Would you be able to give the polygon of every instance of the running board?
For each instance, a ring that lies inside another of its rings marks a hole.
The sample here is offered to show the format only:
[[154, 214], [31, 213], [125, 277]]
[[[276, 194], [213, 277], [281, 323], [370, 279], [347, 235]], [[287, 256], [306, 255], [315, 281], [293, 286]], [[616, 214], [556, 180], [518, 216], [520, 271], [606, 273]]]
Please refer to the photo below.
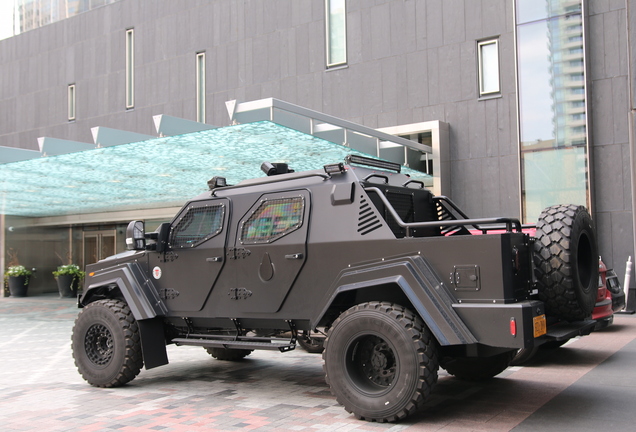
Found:
[[287, 352], [295, 349], [296, 345], [291, 343], [284, 343], [264, 342], [245, 340], [235, 341], [237, 340], [224, 340], [201, 338], [176, 338], [171, 341], [179, 346], [184, 345], [188, 346], [215, 347], [230, 349], [272, 350], [278, 350], [281, 352]]

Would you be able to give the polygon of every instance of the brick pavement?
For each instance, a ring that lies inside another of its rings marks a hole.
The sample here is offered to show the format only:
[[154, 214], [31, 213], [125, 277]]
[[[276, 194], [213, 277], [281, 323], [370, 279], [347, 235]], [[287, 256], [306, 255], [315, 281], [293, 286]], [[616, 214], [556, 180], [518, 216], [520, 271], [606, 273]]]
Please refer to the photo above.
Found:
[[[439, 382], [423, 411], [398, 424], [379, 424], [358, 421], [336, 403], [324, 381], [321, 356], [298, 349], [285, 354], [257, 351], [241, 362], [226, 362], [215, 360], [198, 347], [168, 347], [169, 365], [142, 372], [135, 380], [122, 388], [112, 389], [93, 388], [84, 382], [75, 369], [70, 352], [70, 333], [77, 310], [72, 300], [41, 296], [21, 299], [0, 298], [0, 429], [4, 431], [224, 431], [243, 430], [266, 431], [509, 431], [542, 408], [612, 355], [636, 339], [636, 316], [617, 315], [614, 325], [600, 332], [572, 341], [559, 350], [545, 352], [529, 366], [510, 368], [494, 380], [480, 383], [466, 383], [440, 372]], [[580, 430], [585, 430], [585, 412], [582, 417]]]

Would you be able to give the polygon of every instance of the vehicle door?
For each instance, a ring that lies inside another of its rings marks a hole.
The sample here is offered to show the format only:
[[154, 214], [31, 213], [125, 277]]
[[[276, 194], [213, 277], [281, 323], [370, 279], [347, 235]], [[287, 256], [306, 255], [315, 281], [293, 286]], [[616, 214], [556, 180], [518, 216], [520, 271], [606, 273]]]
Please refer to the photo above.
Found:
[[259, 312], [268, 313], [278, 311], [295, 281], [307, 258], [307, 250], [306, 246], [310, 209], [310, 195], [308, 190], [297, 190], [263, 195], [243, 217], [239, 224], [233, 248], [227, 251], [230, 259], [227, 265], [233, 266], [236, 284], [230, 291], [231, 298], [237, 301], [237, 308], [243, 312]]
[[150, 263], [154, 283], [170, 312], [184, 312], [201, 310], [210, 294], [225, 262], [226, 239], [230, 205], [229, 200], [221, 198], [212, 200], [193, 202], [181, 211], [171, 224], [167, 249], [164, 253], [151, 254]]

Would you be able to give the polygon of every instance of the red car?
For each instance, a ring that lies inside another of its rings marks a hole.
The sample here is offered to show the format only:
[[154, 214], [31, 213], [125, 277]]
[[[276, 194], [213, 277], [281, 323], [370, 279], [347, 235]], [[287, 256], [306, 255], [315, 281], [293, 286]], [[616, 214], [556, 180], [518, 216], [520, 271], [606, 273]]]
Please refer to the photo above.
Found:
[[607, 287], [607, 273], [608, 269], [601, 259], [599, 259], [599, 285], [597, 298], [595, 307], [592, 312], [592, 319], [597, 322], [594, 329], [598, 330], [606, 327], [613, 322], [613, 315], [614, 311], [612, 299], [612, 292]]

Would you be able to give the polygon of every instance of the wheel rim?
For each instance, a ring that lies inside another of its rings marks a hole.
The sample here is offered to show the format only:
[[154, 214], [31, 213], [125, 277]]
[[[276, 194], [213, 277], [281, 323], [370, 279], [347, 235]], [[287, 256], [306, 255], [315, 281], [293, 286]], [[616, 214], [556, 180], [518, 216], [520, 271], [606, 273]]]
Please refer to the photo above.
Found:
[[103, 324], [94, 324], [87, 331], [84, 342], [85, 350], [89, 360], [96, 365], [101, 366], [107, 365], [113, 359], [113, 336], [110, 330]]
[[365, 335], [355, 339], [348, 347], [345, 364], [348, 374], [353, 384], [364, 392], [375, 395], [380, 395], [390, 390], [398, 371], [398, 364], [395, 352], [389, 343], [380, 337], [373, 335]]

